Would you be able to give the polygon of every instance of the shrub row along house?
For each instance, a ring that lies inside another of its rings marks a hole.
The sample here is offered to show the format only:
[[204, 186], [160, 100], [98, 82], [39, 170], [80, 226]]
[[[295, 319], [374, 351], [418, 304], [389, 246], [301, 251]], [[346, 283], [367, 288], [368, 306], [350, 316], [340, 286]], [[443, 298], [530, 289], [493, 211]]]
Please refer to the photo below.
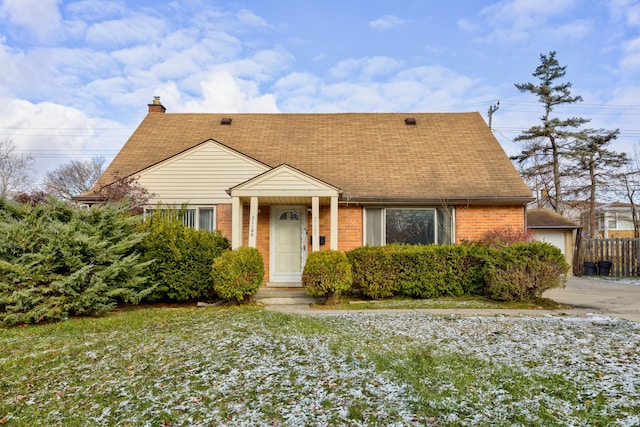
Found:
[[146, 116], [91, 191], [77, 199], [89, 203], [99, 202], [101, 189], [125, 177], [134, 178], [150, 192], [149, 208], [164, 205], [187, 205], [185, 221], [196, 228], [222, 231], [234, 248], [246, 245], [260, 249], [265, 261], [265, 284], [299, 283], [308, 252], [326, 249], [348, 250], [365, 245], [383, 245], [396, 242], [414, 244], [445, 244], [477, 239], [487, 231], [503, 225], [522, 230], [526, 228], [526, 204], [532, 200], [531, 193], [479, 113], [351, 113], [329, 114], [200, 114], [168, 113], [156, 96]]

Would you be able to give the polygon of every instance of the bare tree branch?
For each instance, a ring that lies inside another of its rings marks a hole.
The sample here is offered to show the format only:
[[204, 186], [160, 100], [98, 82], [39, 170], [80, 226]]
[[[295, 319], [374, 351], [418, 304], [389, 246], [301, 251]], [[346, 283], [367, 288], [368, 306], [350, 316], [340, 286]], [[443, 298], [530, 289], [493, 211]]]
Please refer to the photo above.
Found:
[[30, 154], [22, 154], [16, 153], [16, 147], [12, 140], [8, 138], [0, 139], [0, 198], [12, 197], [18, 193], [30, 190], [34, 182], [31, 170], [33, 159]]
[[104, 157], [96, 157], [89, 161], [73, 160], [65, 164], [46, 174], [44, 185], [46, 192], [53, 196], [72, 201], [72, 197], [82, 194], [89, 191], [102, 174], [105, 161]]

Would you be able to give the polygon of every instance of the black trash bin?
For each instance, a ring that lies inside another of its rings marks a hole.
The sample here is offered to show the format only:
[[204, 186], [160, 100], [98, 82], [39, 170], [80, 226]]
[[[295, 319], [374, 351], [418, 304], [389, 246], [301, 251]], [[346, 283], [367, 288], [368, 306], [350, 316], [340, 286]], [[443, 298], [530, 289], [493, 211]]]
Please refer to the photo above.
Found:
[[596, 266], [595, 262], [584, 262], [584, 275], [587, 276], [592, 276], [596, 275]]
[[598, 264], [598, 274], [601, 276], [609, 276], [612, 265], [612, 262], [608, 261], [599, 261]]

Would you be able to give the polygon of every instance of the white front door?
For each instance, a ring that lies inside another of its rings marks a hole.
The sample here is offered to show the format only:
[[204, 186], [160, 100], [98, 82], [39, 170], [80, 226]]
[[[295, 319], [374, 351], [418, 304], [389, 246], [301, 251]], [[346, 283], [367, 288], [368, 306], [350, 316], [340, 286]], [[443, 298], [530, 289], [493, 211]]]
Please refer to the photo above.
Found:
[[301, 282], [301, 276], [306, 258], [307, 244], [306, 246], [307, 211], [305, 206], [294, 206], [272, 205], [271, 212], [270, 282]]

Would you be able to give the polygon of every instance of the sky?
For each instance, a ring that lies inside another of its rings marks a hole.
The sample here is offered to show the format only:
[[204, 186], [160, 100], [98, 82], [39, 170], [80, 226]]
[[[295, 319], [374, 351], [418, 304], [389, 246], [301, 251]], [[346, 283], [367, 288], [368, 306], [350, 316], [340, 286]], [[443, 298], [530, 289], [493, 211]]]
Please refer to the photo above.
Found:
[[147, 113], [154, 96], [159, 96], [168, 112], [265, 112], [444, 112], [479, 111], [486, 120], [488, 109], [499, 100], [499, 108], [492, 117], [493, 132], [509, 156], [519, 152], [521, 146], [512, 139], [539, 122], [543, 108], [534, 95], [517, 91], [516, 83], [538, 82], [531, 74], [540, 63], [540, 55], [555, 51], [560, 65], [567, 67], [564, 81], [572, 82], [571, 95], [582, 97], [583, 102], [554, 110], [559, 117], [576, 116], [592, 119], [588, 127], [621, 130], [613, 149], [630, 152], [640, 139], [640, 0], [456, 0], [322, 0], [271, 1], [257, 0], [220, 1], [194, 0], [162, 1], [135, 0], [0, 0], [0, 139], [11, 139], [18, 153], [31, 154], [35, 160], [33, 172], [36, 179], [68, 161], [104, 157], [109, 163]]

